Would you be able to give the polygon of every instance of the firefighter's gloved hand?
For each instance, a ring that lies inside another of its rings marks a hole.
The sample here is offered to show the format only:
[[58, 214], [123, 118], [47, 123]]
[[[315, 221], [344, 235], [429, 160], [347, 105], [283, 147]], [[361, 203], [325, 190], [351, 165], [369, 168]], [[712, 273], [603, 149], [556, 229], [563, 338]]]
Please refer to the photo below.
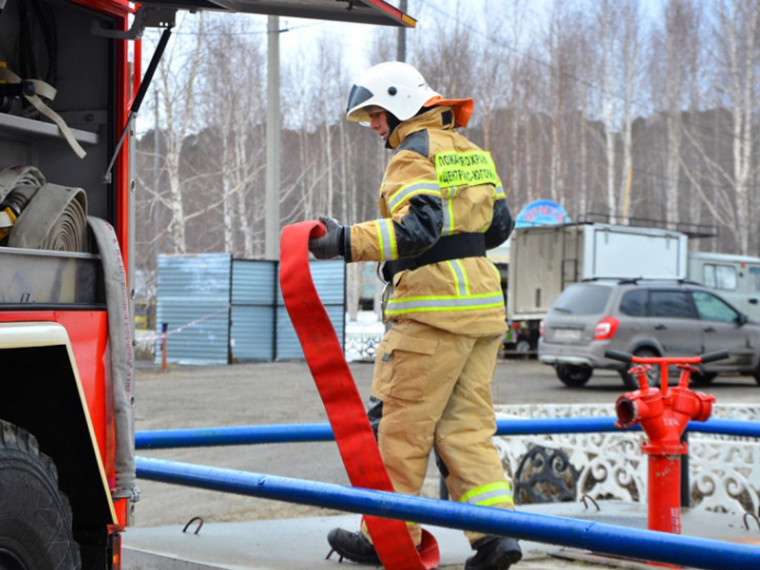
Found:
[[309, 240], [309, 251], [318, 259], [329, 259], [340, 256], [344, 256], [345, 246], [345, 228], [338, 223], [334, 218], [326, 217], [320, 217], [319, 219], [325, 227], [325, 234], [321, 237]]

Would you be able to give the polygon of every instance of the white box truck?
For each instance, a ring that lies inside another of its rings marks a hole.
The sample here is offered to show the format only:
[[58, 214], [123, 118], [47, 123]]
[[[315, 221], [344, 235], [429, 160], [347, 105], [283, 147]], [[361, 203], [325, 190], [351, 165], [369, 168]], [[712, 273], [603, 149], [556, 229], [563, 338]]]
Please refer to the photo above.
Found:
[[517, 228], [511, 238], [507, 301], [507, 318], [528, 342], [523, 344], [524, 349], [535, 350], [537, 345], [539, 323], [562, 291], [570, 284], [589, 278], [620, 278], [685, 279], [687, 275], [687, 236], [680, 232], [662, 229], [598, 223], [581, 223]]

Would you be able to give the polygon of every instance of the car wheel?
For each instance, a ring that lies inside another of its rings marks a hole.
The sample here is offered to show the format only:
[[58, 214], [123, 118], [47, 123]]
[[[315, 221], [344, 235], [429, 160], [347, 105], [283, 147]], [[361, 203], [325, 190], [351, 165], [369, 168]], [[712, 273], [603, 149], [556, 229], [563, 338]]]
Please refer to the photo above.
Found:
[[[628, 373], [628, 368], [620, 370], [619, 372], [624, 384], [627, 389], [634, 390], [639, 388], [638, 380], [635, 376]], [[659, 387], [660, 385], [660, 369], [659, 365], [650, 365], [651, 367], [647, 374], [647, 380], [650, 388]], [[635, 351], [632, 355], [645, 358], [656, 357], [661, 356], [652, 349], [642, 348]]]
[[707, 386], [712, 383], [712, 382], [717, 375], [716, 373], [691, 373], [691, 384], [695, 386]]
[[586, 384], [592, 375], [593, 369], [588, 366], [575, 365], [557, 364], [555, 368], [557, 376], [562, 383], [569, 387], [580, 387]]
[[524, 339], [519, 339], [515, 346], [515, 350], [519, 352], [528, 352], [531, 350], [531, 346], [529, 341]]

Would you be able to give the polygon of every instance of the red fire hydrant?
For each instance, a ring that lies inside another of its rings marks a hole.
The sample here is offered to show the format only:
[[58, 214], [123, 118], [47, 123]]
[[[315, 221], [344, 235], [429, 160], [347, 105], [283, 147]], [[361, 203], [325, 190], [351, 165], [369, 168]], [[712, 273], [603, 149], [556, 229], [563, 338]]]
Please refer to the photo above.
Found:
[[[706, 421], [711, 413], [715, 396], [691, 391], [688, 387], [691, 373], [697, 369], [690, 365], [726, 357], [725, 351], [699, 357], [678, 358], [638, 357], [617, 352], [616, 357], [626, 356], [627, 360], [642, 365], [629, 370], [638, 377], [640, 389], [636, 391], [623, 394], [616, 400], [617, 427], [626, 427], [640, 423], [648, 438], [641, 449], [649, 455], [648, 474], [648, 529], [679, 534], [681, 530], [681, 464], [680, 455], [687, 453], [687, 444], [680, 441], [689, 420]], [[661, 389], [649, 387], [646, 374], [651, 365], [659, 365], [661, 369]], [[669, 365], [677, 365], [681, 370], [681, 377], [678, 385], [668, 389], [667, 374]]]

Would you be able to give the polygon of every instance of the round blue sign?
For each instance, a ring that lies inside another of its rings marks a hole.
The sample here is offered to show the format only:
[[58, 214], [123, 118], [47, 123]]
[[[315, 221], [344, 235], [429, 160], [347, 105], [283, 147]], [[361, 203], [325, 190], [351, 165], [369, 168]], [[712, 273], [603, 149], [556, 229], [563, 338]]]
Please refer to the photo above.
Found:
[[536, 200], [526, 205], [516, 218], [516, 227], [522, 227], [548, 225], [555, 225], [571, 222], [570, 218], [564, 208], [555, 202], [548, 200]]

